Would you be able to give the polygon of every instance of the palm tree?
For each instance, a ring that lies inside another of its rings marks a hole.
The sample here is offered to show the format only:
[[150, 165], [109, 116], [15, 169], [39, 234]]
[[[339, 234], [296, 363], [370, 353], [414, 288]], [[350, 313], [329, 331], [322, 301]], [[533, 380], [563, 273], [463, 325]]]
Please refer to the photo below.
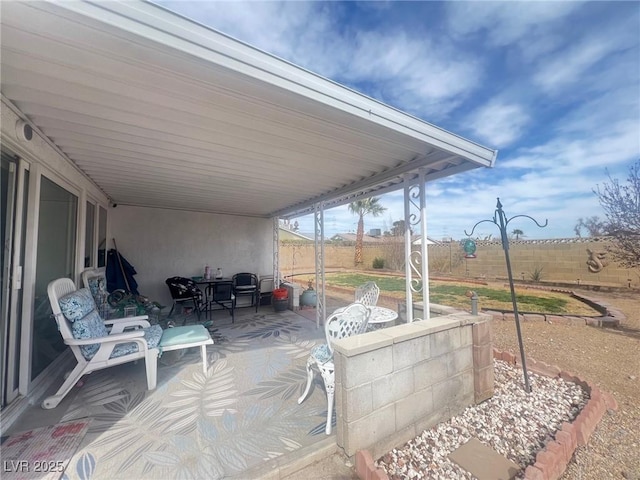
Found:
[[358, 200], [349, 204], [349, 210], [351, 213], [359, 216], [356, 239], [355, 254], [355, 265], [357, 266], [363, 263], [362, 255], [363, 249], [364, 221], [364, 216], [370, 214], [375, 217], [379, 216], [387, 209], [379, 204], [379, 198], [375, 197], [371, 197], [363, 200]]
[[514, 229], [512, 232], [512, 235], [514, 235], [516, 240], [518, 240], [520, 236], [524, 236], [524, 232], [522, 230], [518, 229]]

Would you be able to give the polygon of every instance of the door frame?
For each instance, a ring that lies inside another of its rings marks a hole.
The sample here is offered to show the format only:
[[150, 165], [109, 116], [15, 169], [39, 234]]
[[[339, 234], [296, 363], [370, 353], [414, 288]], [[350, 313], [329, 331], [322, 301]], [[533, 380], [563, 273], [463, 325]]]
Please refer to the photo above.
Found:
[[7, 206], [7, 219], [11, 226], [6, 233], [9, 244], [7, 259], [7, 285], [1, 286], [8, 289], [4, 293], [8, 294], [8, 301], [5, 305], [7, 310], [1, 313], [6, 315], [6, 322], [5, 329], [9, 331], [5, 338], [5, 343], [2, 347], [4, 352], [2, 379], [2, 401], [5, 407], [11, 403], [21, 394], [19, 385], [20, 371], [16, 377], [15, 370], [18, 359], [16, 353], [18, 349], [18, 343], [22, 340], [18, 336], [18, 325], [22, 333], [22, 322], [18, 315], [22, 306], [21, 299], [24, 295], [22, 247], [26, 233], [24, 226], [26, 205], [24, 201], [25, 189], [25, 177], [31, 166], [25, 159], [15, 153], [13, 149], [5, 147], [5, 152], [10, 154], [15, 163], [13, 198]]

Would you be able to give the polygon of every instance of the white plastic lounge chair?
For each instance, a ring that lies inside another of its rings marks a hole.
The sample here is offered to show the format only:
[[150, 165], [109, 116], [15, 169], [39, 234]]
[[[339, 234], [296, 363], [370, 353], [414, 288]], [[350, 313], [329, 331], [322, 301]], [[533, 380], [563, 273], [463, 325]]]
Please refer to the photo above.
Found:
[[160, 325], [150, 325], [146, 315], [124, 318], [104, 320], [100, 317], [93, 298], [89, 290], [85, 288], [77, 290], [74, 282], [66, 277], [51, 282], [47, 289], [52, 310], [65, 344], [69, 345], [78, 363], [74, 369], [67, 375], [66, 379], [55, 395], [45, 398], [41, 406], [46, 409], [55, 408], [83, 375], [113, 366], [141, 359], [145, 360], [148, 390], [155, 390], [157, 378], [157, 358], [162, 348], [166, 351], [201, 346], [203, 361], [203, 369], [206, 375], [206, 345], [214, 344], [207, 330], [200, 325], [173, 328], [165, 335]]

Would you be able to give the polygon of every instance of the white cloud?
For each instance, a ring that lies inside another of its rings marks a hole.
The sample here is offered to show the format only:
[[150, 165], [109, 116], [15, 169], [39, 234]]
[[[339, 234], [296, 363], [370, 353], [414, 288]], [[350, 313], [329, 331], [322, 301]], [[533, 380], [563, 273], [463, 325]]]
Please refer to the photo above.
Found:
[[527, 58], [534, 58], [552, 51], [561, 44], [562, 36], [557, 35], [555, 31], [568, 16], [581, 6], [581, 2], [447, 2], [448, 20], [448, 27], [453, 34], [464, 37], [477, 36], [490, 45], [495, 47], [514, 46]]
[[[306, 32], [312, 32], [325, 27], [326, 18], [317, 4], [305, 2], [253, 2], [249, 3], [232, 1], [198, 1], [194, 2], [180, 1], [157, 1], [163, 6], [238, 39], [269, 52], [287, 58], [294, 47], [290, 39]], [[313, 22], [308, 21], [313, 18]]]
[[[436, 239], [451, 237], [458, 239], [464, 238], [478, 221], [492, 219], [496, 206], [496, 199], [500, 197], [506, 215], [510, 218], [516, 215], [530, 215], [541, 224], [548, 220], [548, 226], [542, 229], [528, 219], [517, 219], [509, 224], [509, 229], [520, 228], [525, 232], [526, 238], [548, 238], [569, 237], [573, 235], [573, 227], [580, 216], [603, 215], [596, 196], [591, 190], [605, 179], [604, 169], [600, 172], [594, 171], [573, 175], [570, 182], [566, 176], [555, 176], [543, 171], [526, 174], [516, 180], [512, 177], [499, 178], [497, 169], [483, 169], [427, 185], [427, 201], [428, 235]], [[365, 227], [367, 231], [373, 228], [389, 229], [392, 222], [404, 218], [404, 206], [402, 190], [381, 196], [381, 203], [389, 210], [380, 218], [365, 217]], [[327, 238], [338, 232], [355, 232], [357, 219], [344, 206], [325, 211], [325, 229]], [[473, 236], [482, 238], [490, 235], [494, 238], [499, 238], [499, 229], [494, 224], [482, 223], [476, 230]], [[302, 231], [313, 233], [313, 217], [299, 219]], [[619, 177], [624, 179], [624, 172]]]
[[500, 168], [544, 171], [547, 175], [562, 178], [572, 178], [584, 172], [595, 172], [601, 176], [605, 168], [625, 163], [640, 156], [640, 99], [637, 94], [637, 86], [634, 88], [611, 89], [606, 93], [587, 99], [565, 115], [556, 120], [555, 127], [546, 141], [537, 142], [533, 147], [522, 147], [510, 157], [498, 162]]
[[[500, 151], [495, 168], [475, 170], [427, 185], [429, 234], [435, 238], [450, 236], [461, 238], [479, 220], [491, 218], [499, 196], [508, 215], [528, 214], [541, 221], [548, 217], [550, 226], [542, 230], [524, 220], [511, 228], [521, 228], [529, 239], [571, 236], [577, 218], [602, 214], [592, 188], [606, 180], [605, 167], [622, 179], [630, 162], [640, 157], [640, 50], [637, 7], [627, 2], [443, 2], [427, 10], [402, 2], [346, 4], [338, 2], [175, 2], [169, 6], [244, 41], [427, 120], [440, 123], [456, 132], [466, 132]], [[386, 228], [405, 215], [402, 192], [393, 192], [380, 200], [389, 209], [381, 218], [365, 218], [365, 228]], [[357, 219], [344, 206], [325, 212], [326, 235], [355, 230]], [[483, 224], [475, 234], [499, 236], [495, 226]], [[313, 232], [313, 217], [299, 219], [302, 232]], [[406, 18], [419, 10], [424, 18]], [[444, 10], [445, 18], [435, 16]]]
[[586, 72], [617, 50], [619, 44], [611, 37], [588, 38], [579, 44], [571, 46], [558, 54], [549, 61], [548, 59], [534, 78], [534, 82], [546, 90], [557, 90], [568, 85], [580, 82]]
[[381, 32], [366, 31], [357, 33], [352, 49], [342, 71], [335, 74], [351, 83], [377, 82], [375, 89], [382, 100], [414, 113], [427, 112], [430, 118], [445, 116], [456, 107], [474, 90], [478, 87], [483, 77], [479, 62], [463, 52], [453, 52], [448, 45], [431, 40], [428, 36], [410, 37], [403, 31]]
[[[587, 133], [591, 136], [596, 135], [600, 137], [620, 128], [620, 126], [629, 123], [637, 123], [640, 118], [640, 93], [638, 83], [640, 72], [636, 72], [635, 82], [631, 79], [635, 78], [625, 70], [634, 69], [634, 64], [628, 64], [627, 68], [619, 67], [620, 80], [609, 76], [591, 78], [592, 85], [584, 93], [577, 104], [557, 121], [556, 131], [564, 134], [583, 135]], [[636, 61], [635, 70], [640, 69], [640, 61]]]
[[511, 103], [500, 100], [494, 100], [482, 106], [470, 114], [466, 123], [468, 128], [481, 139], [491, 145], [500, 148], [507, 146], [520, 138], [525, 127], [529, 121], [529, 116], [519, 104]]
[[432, 120], [444, 117], [461, 104], [463, 100], [480, 85], [483, 75], [480, 63], [471, 55], [461, 50], [455, 50], [444, 39], [425, 31], [409, 33], [395, 25], [371, 30], [348, 24], [339, 27], [341, 4], [326, 2], [162, 2], [165, 6], [284, 59], [362, 91], [366, 88], [368, 94], [404, 110], [421, 116], [425, 111]]

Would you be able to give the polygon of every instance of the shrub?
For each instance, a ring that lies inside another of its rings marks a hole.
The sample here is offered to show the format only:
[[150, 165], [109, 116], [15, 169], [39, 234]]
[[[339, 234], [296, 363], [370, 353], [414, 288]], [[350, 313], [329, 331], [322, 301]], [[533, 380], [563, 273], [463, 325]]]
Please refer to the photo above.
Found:
[[529, 274], [531, 280], [536, 283], [540, 282], [542, 280], [543, 272], [543, 267], [539, 266], [536, 266], [533, 271]]
[[382, 269], [384, 268], [384, 264], [385, 262], [383, 258], [377, 257], [373, 260], [373, 261], [372, 265], [374, 269]]

